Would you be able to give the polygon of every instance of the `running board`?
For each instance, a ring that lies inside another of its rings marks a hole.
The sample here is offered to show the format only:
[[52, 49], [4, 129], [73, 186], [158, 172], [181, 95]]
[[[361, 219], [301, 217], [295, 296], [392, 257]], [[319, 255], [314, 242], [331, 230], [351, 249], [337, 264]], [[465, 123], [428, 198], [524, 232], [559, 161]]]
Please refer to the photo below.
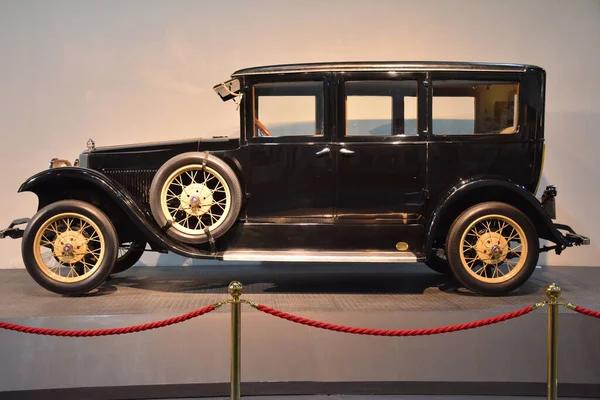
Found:
[[413, 263], [418, 262], [418, 258], [414, 253], [394, 251], [387, 252], [375, 251], [305, 251], [301, 250], [279, 251], [235, 250], [223, 252], [222, 257], [223, 261], [254, 261], [277, 262], [358, 262], [381, 263]]

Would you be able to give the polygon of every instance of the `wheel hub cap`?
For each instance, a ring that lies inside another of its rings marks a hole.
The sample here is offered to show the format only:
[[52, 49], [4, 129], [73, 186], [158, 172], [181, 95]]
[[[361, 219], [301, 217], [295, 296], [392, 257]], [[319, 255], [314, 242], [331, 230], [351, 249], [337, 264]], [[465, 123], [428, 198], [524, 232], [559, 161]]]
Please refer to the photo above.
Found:
[[489, 232], [478, 238], [475, 248], [479, 259], [488, 264], [494, 264], [501, 263], [507, 257], [509, 246], [505, 238], [500, 233], [494, 232]]
[[188, 215], [199, 216], [206, 214], [210, 209], [213, 203], [213, 199], [212, 190], [202, 183], [194, 183], [184, 188], [180, 196], [180, 200], [182, 208]]
[[87, 240], [85, 236], [80, 232], [68, 230], [58, 235], [53, 244], [54, 255], [58, 261], [64, 264], [74, 263], [80, 261], [88, 251]]

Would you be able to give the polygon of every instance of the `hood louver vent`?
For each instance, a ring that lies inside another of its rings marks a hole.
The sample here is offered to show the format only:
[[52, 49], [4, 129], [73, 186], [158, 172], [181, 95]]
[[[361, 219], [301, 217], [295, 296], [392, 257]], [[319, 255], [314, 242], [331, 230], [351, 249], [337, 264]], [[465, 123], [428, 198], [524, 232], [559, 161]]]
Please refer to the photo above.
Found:
[[117, 182], [124, 187], [138, 204], [143, 208], [149, 209], [149, 193], [152, 180], [157, 170], [155, 169], [134, 169], [130, 170], [124, 169], [103, 169], [102, 172], [108, 177]]

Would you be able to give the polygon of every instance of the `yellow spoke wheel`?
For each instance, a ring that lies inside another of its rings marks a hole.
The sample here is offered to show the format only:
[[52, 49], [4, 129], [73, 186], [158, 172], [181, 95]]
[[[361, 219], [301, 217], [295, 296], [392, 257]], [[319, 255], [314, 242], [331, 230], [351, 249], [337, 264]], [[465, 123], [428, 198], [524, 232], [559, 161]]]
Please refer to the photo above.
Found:
[[486, 295], [506, 294], [524, 284], [534, 271], [539, 255], [539, 243], [536, 229], [524, 213], [509, 204], [498, 202], [484, 202], [468, 208], [456, 218], [448, 233], [446, 243], [446, 255], [453, 274], [462, 285], [475, 292]]
[[97, 287], [105, 281], [113, 268], [117, 256], [118, 244], [117, 235], [114, 227], [106, 215], [96, 207], [86, 202], [74, 200], [63, 200], [46, 206], [39, 210], [29, 223], [23, 235], [22, 248], [23, 259], [28, 272], [39, 284], [47, 289], [60, 294], [83, 294]]
[[462, 246], [460, 254], [463, 265], [474, 278], [487, 283], [499, 283], [507, 281], [519, 273], [525, 264], [528, 248], [523, 229], [514, 220], [502, 215], [488, 215], [479, 218], [472, 222], [464, 232], [461, 239]]
[[242, 202], [242, 189], [236, 174], [226, 162], [218, 157], [207, 152], [192, 152], [181, 154], [170, 159], [155, 174], [149, 191], [150, 209], [156, 222], [171, 238], [185, 243], [196, 244], [207, 243], [210, 238], [215, 239], [226, 233], [236, 221], [240, 211]]
[[228, 214], [231, 207], [231, 193], [228, 185], [224, 178], [213, 168], [200, 165], [187, 165], [175, 170], [167, 179], [162, 189], [161, 196], [161, 205], [162, 211], [172, 222], [172, 226], [180, 232], [191, 235], [205, 234], [205, 230], [214, 231], [223, 223]]
[[37, 263], [42, 272], [52, 279], [62, 282], [71, 283], [81, 281], [94, 274], [103, 261], [106, 244], [104, 236], [97, 224], [86, 216], [76, 213], [61, 213], [47, 220], [38, 231], [34, 240], [34, 255]]

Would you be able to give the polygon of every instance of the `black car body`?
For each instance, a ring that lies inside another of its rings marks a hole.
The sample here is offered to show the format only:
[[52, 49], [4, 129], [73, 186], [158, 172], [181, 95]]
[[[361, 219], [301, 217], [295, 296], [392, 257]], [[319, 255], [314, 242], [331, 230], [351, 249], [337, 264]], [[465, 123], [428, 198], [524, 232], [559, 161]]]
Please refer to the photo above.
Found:
[[[553, 222], [555, 187], [548, 187], [541, 202], [534, 197], [541, 178], [544, 156], [544, 103], [546, 74], [542, 68], [530, 65], [433, 62], [359, 62], [286, 65], [244, 69], [234, 73], [231, 80], [214, 87], [224, 100], [236, 99], [240, 108], [240, 136], [139, 145], [90, 148], [79, 156], [79, 165], [47, 169], [27, 180], [19, 190], [37, 193], [40, 211], [66, 199], [81, 201], [102, 212], [112, 223], [118, 246], [149, 245], [151, 249], [191, 257], [231, 260], [298, 261], [424, 262], [440, 272], [452, 274], [467, 287], [484, 294], [503, 293], [517, 288], [529, 277], [537, 260], [539, 238], [551, 241], [557, 253], [573, 245], [588, 244], [590, 240], [577, 234], [570, 228]], [[197, 177], [209, 168], [212, 164], [223, 186], [224, 200], [216, 200], [219, 189], [193, 179], [185, 184], [180, 176], [172, 178], [174, 168]], [[50, 290], [67, 293], [91, 290], [90, 277], [57, 288], [46, 273], [35, 279]], [[498, 263], [524, 257], [526, 243], [528, 251], [520, 272], [502, 281]], [[214, 230], [214, 218], [212, 204], [230, 204], [227, 229]], [[83, 244], [90, 234], [63, 233], [57, 224], [46, 248], [58, 246], [57, 235]], [[475, 234], [477, 241], [459, 240], [461, 223]], [[74, 271], [76, 262], [51, 249], [53, 256]], [[469, 275], [460, 269], [469, 269], [469, 254], [477, 259], [471, 269], [479, 272]], [[19, 237], [23, 232], [12, 226], [3, 235]], [[44, 245], [24, 241], [24, 259], [33, 246]], [[157, 173], [172, 183], [162, 183], [162, 201]], [[448, 248], [449, 242], [458, 243], [454, 256]], [[480, 226], [467, 224], [481, 215]], [[458, 254], [470, 243], [472, 253]], [[175, 232], [180, 221], [189, 228]], [[151, 204], [163, 201], [164, 219], [158, 205]], [[196, 167], [186, 170], [186, 159]], [[516, 240], [508, 230], [515, 227]]]

